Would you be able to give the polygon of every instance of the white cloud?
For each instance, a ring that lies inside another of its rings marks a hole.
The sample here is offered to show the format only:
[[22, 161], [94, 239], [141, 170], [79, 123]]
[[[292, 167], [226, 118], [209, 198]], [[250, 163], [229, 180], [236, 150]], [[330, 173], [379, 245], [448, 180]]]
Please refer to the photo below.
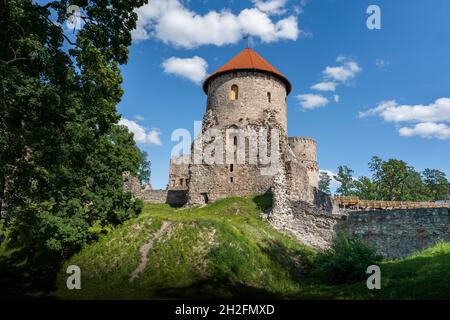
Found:
[[305, 94], [301, 95], [301, 94], [296, 96], [297, 99], [300, 104], [304, 109], [308, 109], [309, 110], [319, 108], [324, 106], [329, 103], [328, 99], [320, 95], [310, 94]]
[[368, 110], [364, 112], [360, 112], [358, 116], [362, 117], [374, 115], [378, 115], [388, 122], [404, 122], [408, 121], [415, 122], [450, 122], [450, 98], [441, 98], [428, 105], [400, 105], [394, 100], [382, 102], [376, 107]]
[[312, 86], [311, 89], [321, 91], [330, 91], [334, 92], [336, 89], [337, 83], [333, 82], [321, 82]]
[[219, 46], [236, 43], [242, 39], [245, 34], [259, 38], [264, 42], [272, 42], [280, 40], [296, 40], [300, 32], [298, 25], [297, 17], [292, 15], [275, 22], [270, 19], [267, 13], [257, 8], [244, 9], [237, 15], [225, 10], [219, 12], [215, 11], [210, 11], [203, 15], [199, 14], [184, 7], [180, 0], [154, 0], [136, 10], [139, 17], [136, 28], [132, 33], [133, 39], [138, 42], [152, 38], [158, 39], [167, 44], [185, 48], [192, 48], [204, 45], [214, 45]]
[[340, 82], [345, 82], [353, 78], [362, 71], [362, 68], [358, 65], [356, 61], [353, 60], [341, 55], [336, 58], [337, 62], [342, 64], [339, 66], [327, 66], [323, 72], [325, 79]]
[[415, 126], [411, 128], [407, 127], [403, 127], [399, 129], [400, 136], [409, 137], [413, 136], [417, 136], [425, 138], [436, 138], [444, 140], [450, 138], [450, 127], [443, 123], [424, 122], [426, 123], [419, 123], [415, 125]]
[[263, 12], [266, 12], [272, 14], [281, 14], [285, 12], [284, 8], [288, 0], [264, 0], [266, 1], [260, 0], [253, 0], [253, 2], [256, 8]]
[[[345, 83], [349, 80], [354, 78], [362, 69], [355, 60], [347, 57], [343, 55], [339, 55], [335, 60], [341, 65], [335, 66], [328, 66], [322, 71], [323, 77], [322, 81], [310, 87], [311, 89], [324, 92], [335, 92], [337, 88], [341, 83]], [[308, 108], [304, 106], [305, 109], [312, 109], [326, 105], [329, 101], [324, 96], [309, 94], [298, 97], [302, 97], [299, 103], [312, 106]], [[340, 99], [339, 95], [335, 94], [329, 98], [334, 100], [334, 102], [339, 103]]]
[[136, 115], [134, 118], [138, 121], [143, 121], [145, 118], [141, 115]]
[[161, 146], [162, 144], [160, 137], [161, 132], [160, 131], [156, 129], [153, 129], [147, 133], [147, 143], [154, 145]]
[[415, 123], [414, 127], [403, 127], [399, 129], [400, 136], [406, 137], [417, 136], [425, 138], [436, 138], [445, 140], [450, 138], [450, 128], [446, 123], [450, 122], [450, 98], [441, 98], [428, 105], [400, 105], [394, 100], [382, 102], [376, 107], [359, 113], [360, 117], [374, 116], [377, 115], [387, 122], [402, 123], [402, 122]]
[[162, 144], [160, 137], [160, 131], [156, 129], [149, 130], [148, 132], [145, 128], [134, 121], [125, 118], [121, 118], [118, 124], [127, 127], [130, 132], [134, 134], [134, 140], [138, 143], [154, 145], [161, 146]]
[[162, 66], [165, 73], [177, 75], [181, 77], [185, 78], [197, 84], [201, 83], [205, 79], [207, 75], [206, 69], [207, 71], [208, 64], [202, 57], [195, 56], [191, 58], [182, 58], [172, 57], [163, 62]]

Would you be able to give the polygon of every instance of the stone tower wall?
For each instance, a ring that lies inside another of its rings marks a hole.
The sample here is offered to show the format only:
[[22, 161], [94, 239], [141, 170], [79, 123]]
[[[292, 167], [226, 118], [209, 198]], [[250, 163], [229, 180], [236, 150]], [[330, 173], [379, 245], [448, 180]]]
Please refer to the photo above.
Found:
[[[259, 120], [264, 120], [268, 110], [272, 111], [275, 116], [275, 121], [287, 132], [286, 113], [286, 87], [284, 83], [276, 77], [260, 72], [241, 71], [243, 72], [234, 72], [221, 75], [212, 80], [208, 87], [208, 95], [206, 117], [211, 116], [211, 126], [219, 129], [234, 126], [241, 127]], [[238, 85], [238, 99], [234, 100], [229, 100], [229, 93], [233, 85]], [[270, 93], [270, 103], [268, 100], [268, 93]]]
[[[202, 204], [208, 202], [212, 202], [226, 197], [237, 196], [246, 196], [256, 194], [262, 194], [268, 192], [273, 184], [274, 176], [261, 176], [258, 165], [234, 165], [234, 171], [230, 173], [230, 165], [222, 164], [224, 165], [190, 165], [191, 177], [188, 194], [188, 204]], [[231, 182], [231, 177], [234, 180]]]
[[289, 198], [294, 201], [299, 200], [305, 201], [311, 203], [314, 201], [314, 187], [310, 185], [310, 180], [309, 171], [305, 165], [298, 161], [286, 161], [286, 166], [287, 193]]
[[[284, 162], [284, 151], [287, 147], [287, 137], [280, 127], [275, 129], [280, 129], [281, 135], [279, 142], [280, 156], [279, 161], [269, 165], [262, 165], [258, 156], [256, 163], [249, 163], [249, 145], [245, 146], [245, 163], [238, 163], [236, 156], [229, 164], [227, 157], [221, 157], [224, 163], [220, 164], [215, 163], [211, 164], [204, 163], [198, 164], [194, 163], [189, 166], [189, 177], [188, 204], [201, 204], [232, 196], [242, 196], [265, 193], [269, 191], [273, 185], [273, 182], [276, 176], [276, 172], [267, 174], [266, 169], [271, 168], [275, 168], [280, 162]], [[194, 154], [208, 149], [211, 143], [204, 141], [197, 148], [194, 142], [192, 150]], [[221, 129], [224, 145], [223, 149], [226, 150], [227, 146], [227, 141], [233, 143], [225, 138], [226, 134], [226, 129]], [[250, 128], [254, 130], [265, 126], [264, 121]], [[272, 143], [269, 135], [268, 140], [270, 145]]]
[[318, 188], [319, 172], [319, 168], [317, 160], [317, 145], [316, 141], [310, 138], [306, 137], [289, 137], [288, 139], [290, 148], [294, 154], [299, 163], [305, 166], [307, 170], [308, 178], [310, 186]]

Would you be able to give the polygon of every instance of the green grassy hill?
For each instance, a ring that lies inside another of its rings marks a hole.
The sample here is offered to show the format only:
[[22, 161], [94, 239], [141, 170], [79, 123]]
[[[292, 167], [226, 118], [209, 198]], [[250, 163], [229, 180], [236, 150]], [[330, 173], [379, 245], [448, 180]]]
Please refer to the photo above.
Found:
[[[105, 298], [125, 298], [129, 299], [242, 297], [247, 298], [336, 298], [340, 299], [355, 298], [359, 299], [376, 298], [450, 298], [450, 244], [442, 244], [407, 259], [382, 263], [382, 289], [375, 293], [367, 290], [364, 283], [341, 286], [331, 286], [323, 284], [311, 276], [314, 265], [315, 251], [278, 232], [260, 217], [261, 211], [271, 205], [271, 199], [265, 195], [252, 198], [230, 198], [199, 208], [176, 209], [166, 205], [147, 204], [139, 217], [129, 221], [101, 238], [98, 242], [87, 247], [64, 264], [58, 277], [56, 296], [63, 299], [82, 298], [92, 299]], [[67, 265], [79, 265], [82, 273], [82, 290], [66, 290]]]

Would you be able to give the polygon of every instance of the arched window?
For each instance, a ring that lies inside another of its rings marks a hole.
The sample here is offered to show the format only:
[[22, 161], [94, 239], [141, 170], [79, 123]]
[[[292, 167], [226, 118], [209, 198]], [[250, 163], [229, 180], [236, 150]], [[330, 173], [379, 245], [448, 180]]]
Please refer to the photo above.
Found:
[[231, 89], [229, 93], [229, 100], [233, 101], [238, 99], [238, 90], [239, 90], [237, 85], [233, 85], [232, 84]]
[[269, 92], [267, 92], [267, 98], [269, 103], [271, 103], [271, 93]]

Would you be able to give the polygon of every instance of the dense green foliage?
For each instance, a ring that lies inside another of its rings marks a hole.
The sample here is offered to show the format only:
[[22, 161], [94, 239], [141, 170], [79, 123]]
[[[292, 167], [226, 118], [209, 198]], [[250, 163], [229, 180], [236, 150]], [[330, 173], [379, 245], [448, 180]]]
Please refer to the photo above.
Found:
[[[82, 298], [94, 299], [103, 298], [219, 298], [223, 297], [309, 299], [427, 299], [431, 298], [450, 299], [450, 243], [438, 245], [402, 260], [376, 262], [381, 268], [382, 290], [367, 290], [366, 279], [350, 284], [330, 285], [317, 278], [315, 270], [318, 264], [315, 253], [295, 240], [276, 231], [260, 217], [260, 210], [270, 205], [270, 199], [266, 197], [251, 198], [230, 198], [199, 208], [177, 209], [164, 205], [146, 204], [143, 214], [126, 222], [93, 244], [88, 246], [65, 263], [58, 276], [58, 289], [55, 293], [56, 297], [65, 299]], [[66, 290], [66, 267], [73, 264], [82, 267], [82, 290]], [[130, 281], [132, 273], [142, 261], [141, 249], [147, 243], [152, 243], [145, 269], [136, 279]], [[365, 256], [366, 249], [358, 246], [353, 249], [352, 241], [339, 245], [339, 254], [348, 254], [358, 257]], [[352, 258], [356, 263], [363, 264], [361, 258]], [[163, 223], [169, 226], [161, 233]], [[368, 259], [367, 263], [372, 264], [374, 260]]]
[[326, 172], [322, 171], [319, 175], [319, 182], [318, 186], [321, 191], [327, 194], [331, 194], [330, 185], [332, 179], [330, 175]]
[[348, 197], [352, 196], [356, 196], [362, 199], [371, 200], [404, 201], [428, 201], [447, 200], [449, 196], [448, 191], [448, 187], [449, 183], [444, 172], [434, 169], [426, 169], [422, 172], [418, 172], [414, 168], [403, 161], [394, 159], [383, 160], [378, 157], [373, 157], [369, 163], [369, 168], [373, 177], [360, 176], [357, 180], [353, 178], [353, 170], [346, 166], [340, 166], [335, 179], [342, 184], [337, 190], [337, 194]]
[[446, 177], [445, 173], [435, 169], [424, 169], [423, 174], [425, 187], [428, 191], [428, 195], [435, 200], [445, 200], [448, 195], [448, 184], [449, 182]]
[[142, 185], [144, 184], [148, 184], [150, 183], [151, 171], [151, 162], [148, 158], [148, 156], [147, 152], [143, 151], [141, 151], [141, 159], [139, 167], [137, 174], [139, 180]]
[[[0, 1], [0, 137], [0, 215], [7, 233], [9, 246], [23, 250], [16, 254], [18, 261], [26, 258], [27, 271], [36, 279], [50, 276], [58, 262], [78, 251], [87, 243], [97, 238], [99, 234], [134, 216], [140, 211], [141, 205], [122, 189], [122, 172], [129, 171], [136, 174], [139, 165], [140, 155], [131, 135], [124, 127], [116, 125], [119, 119], [116, 107], [123, 93], [119, 65], [127, 62], [128, 48], [131, 43], [131, 32], [135, 27], [137, 15], [132, 11], [146, 1], [102, 1], [96, 0], [74, 1], [52, 1], [42, 6], [30, 0]], [[69, 4], [81, 5], [83, 15], [83, 28], [74, 33], [66, 31], [65, 23], [68, 18], [67, 9]]]
[[349, 238], [342, 234], [336, 237], [333, 241], [331, 248], [317, 254], [315, 265], [315, 272], [318, 277], [330, 284], [353, 283], [367, 278], [366, 271], [368, 266], [373, 265], [378, 265], [382, 258], [378, 256], [373, 248], [368, 247], [360, 241], [354, 238]]
[[354, 183], [353, 178], [352, 176], [354, 171], [347, 166], [339, 166], [337, 175], [333, 177], [335, 180], [340, 183], [340, 185], [336, 191], [339, 195], [346, 196], [348, 196], [347, 197], [352, 195], [354, 190]]

